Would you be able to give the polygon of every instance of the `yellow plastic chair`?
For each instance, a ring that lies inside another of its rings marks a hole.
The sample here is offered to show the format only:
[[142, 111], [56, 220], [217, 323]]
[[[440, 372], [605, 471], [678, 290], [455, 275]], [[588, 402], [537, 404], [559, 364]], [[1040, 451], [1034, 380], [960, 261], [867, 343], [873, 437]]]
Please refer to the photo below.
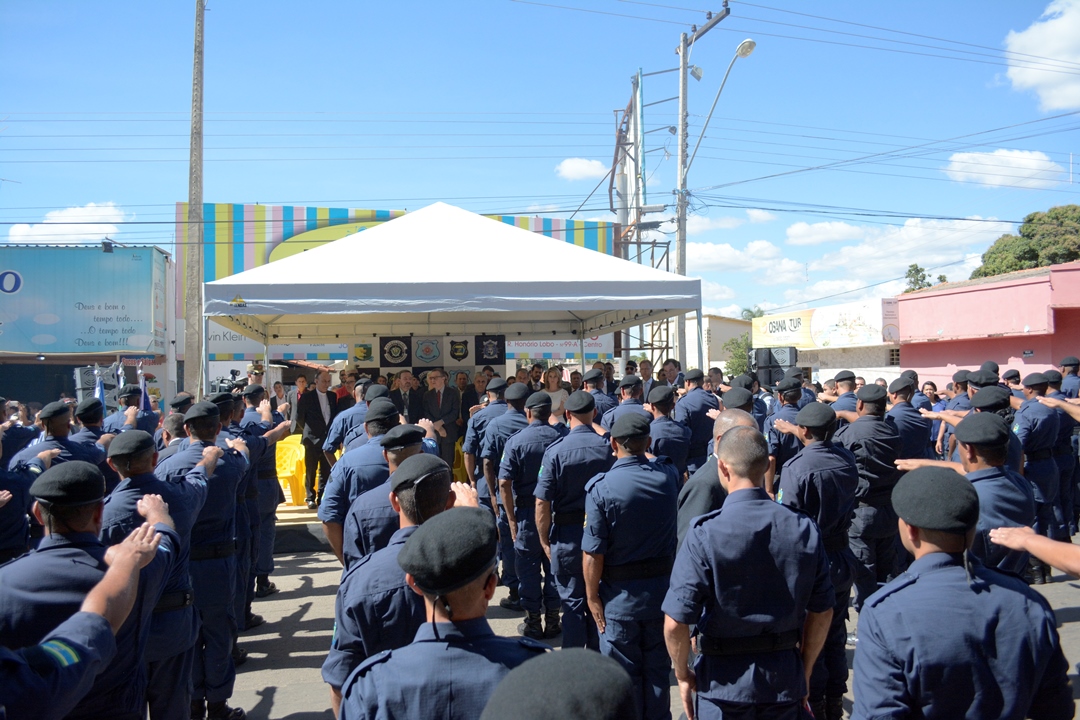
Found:
[[305, 506], [305, 489], [304, 482], [305, 474], [304, 451], [300, 441], [301, 435], [292, 435], [283, 439], [276, 444], [276, 461], [279, 482], [284, 490], [288, 492], [292, 506]]

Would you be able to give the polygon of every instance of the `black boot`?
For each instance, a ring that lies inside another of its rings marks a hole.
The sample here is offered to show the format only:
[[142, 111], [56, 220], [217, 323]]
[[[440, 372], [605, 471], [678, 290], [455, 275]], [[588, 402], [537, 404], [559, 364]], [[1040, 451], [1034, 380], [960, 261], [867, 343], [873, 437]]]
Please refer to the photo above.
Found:
[[219, 702], [207, 702], [207, 720], [245, 720], [246, 714], [242, 708], [230, 708], [224, 700]]
[[1045, 584], [1044, 575], [1043, 571], [1042, 563], [1034, 558], [1030, 558], [1029, 563], [1032, 580], [1032, 584], [1037, 585]]
[[549, 639], [558, 636], [561, 632], [561, 628], [560, 613], [558, 609], [546, 611], [544, 619], [544, 637]]
[[518, 590], [515, 588], [510, 588], [508, 597], [501, 600], [499, 604], [501, 608], [518, 611], [523, 611], [523, 607], [521, 605]]
[[258, 575], [256, 582], [256, 589], [254, 594], [256, 598], [264, 598], [279, 591], [274, 583], [270, 581], [267, 575]]
[[825, 720], [826, 716], [826, 707], [824, 699], [817, 701], [813, 701], [809, 702], [809, 705], [811, 712], [816, 720]]
[[529, 612], [524, 622], [518, 625], [518, 633], [529, 638], [539, 640], [545, 638], [544, 629], [542, 625], [541, 616], [540, 612]]
[[843, 696], [827, 696], [824, 703], [824, 716], [826, 720], [843, 720], [844, 711], [843, 702]]
[[1052, 575], [1053, 571], [1052, 567], [1045, 563], [1042, 563], [1042, 575], [1044, 583], [1049, 584], [1054, 582]]
[[204, 699], [200, 698], [201, 699], [192, 699], [190, 705], [190, 716], [191, 720], [204, 720], [206, 716], [206, 704]]

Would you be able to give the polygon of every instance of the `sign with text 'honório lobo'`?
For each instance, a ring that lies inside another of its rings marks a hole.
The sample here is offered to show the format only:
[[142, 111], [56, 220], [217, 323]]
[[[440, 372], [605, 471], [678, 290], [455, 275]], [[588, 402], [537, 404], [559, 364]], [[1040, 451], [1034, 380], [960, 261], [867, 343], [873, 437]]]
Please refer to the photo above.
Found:
[[104, 252], [101, 246], [44, 247], [0, 245], [0, 352], [18, 353], [143, 354], [165, 354], [166, 255], [160, 250], [148, 247], [114, 247], [112, 252]]

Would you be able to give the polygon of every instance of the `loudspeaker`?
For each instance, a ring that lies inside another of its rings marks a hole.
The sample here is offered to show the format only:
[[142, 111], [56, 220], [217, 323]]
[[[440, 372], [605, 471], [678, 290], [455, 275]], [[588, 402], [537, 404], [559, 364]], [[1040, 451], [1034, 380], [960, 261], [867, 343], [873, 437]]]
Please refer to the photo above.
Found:
[[759, 368], [756, 372], [756, 376], [759, 384], [763, 387], [773, 387], [784, 379], [784, 370], [779, 368]]
[[771, 352], [773, 360], [772, 366], [787, 368], [796, 365], [798, 357], [798, 353], [796, 347], [784, 347], [782, 348], [772, 348]]

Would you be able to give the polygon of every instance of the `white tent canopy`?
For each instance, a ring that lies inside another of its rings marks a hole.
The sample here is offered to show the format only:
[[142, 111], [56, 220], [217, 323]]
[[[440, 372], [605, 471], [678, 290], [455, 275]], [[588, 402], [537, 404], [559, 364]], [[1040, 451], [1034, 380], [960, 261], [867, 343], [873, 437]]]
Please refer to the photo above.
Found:
[[589, 337], [701, 309], [700, 281], [651, 268], [502, 223], [441, 202], [319, 247], [204, 285], [204, 315], [263, 344], [347, 342], [369, 335], [504, 335], [509, 339], [534, 339], [546, 337]]

